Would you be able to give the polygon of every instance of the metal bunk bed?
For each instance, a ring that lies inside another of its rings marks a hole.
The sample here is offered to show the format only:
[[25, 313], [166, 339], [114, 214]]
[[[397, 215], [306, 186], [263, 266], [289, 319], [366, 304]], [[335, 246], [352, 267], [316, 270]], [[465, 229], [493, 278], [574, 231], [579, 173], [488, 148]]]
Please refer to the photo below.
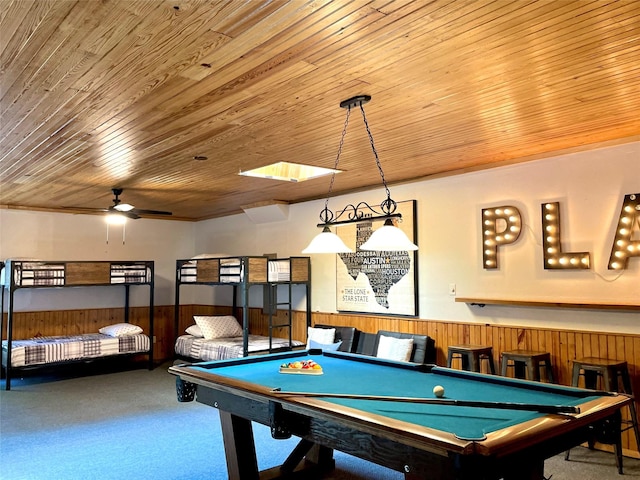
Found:
[[[263, 308], [268, 309], [269, 321], [269, 352], [272, 351], [273, 330], [277, 328], [288, 328], [289, 348], [293, 347], [292, 332], [292, 286], [301, 284], [305, 289], [307, 326], [311, 326], [311, 305], [310, 292], [311, 266], [309, 257], [269, 258], [265, 256], [238, 256], [236, 257], [211, 257], [177, 260], [176, 267], [174, 332], [177, 339], [180, 334], [180, 288], [185, 285], [204, 285], [217, 286], [224, 285], [233, 287], [233, 311], [236, 312], [238, 307], [238, 290], [241, 302], [242, 314], [243, 345], [242, 352], [243, 356], [249, 356], [249, 290], [254, 286], [262, 286], [265, 292], [265, 304]], [[274, 315], [279, 306], [288, 309], [287, 321], [276, 323]], [[275, 288], [285, 284], [288, 288], [288, 297], [283, 301], [278, 301]]]
[[124, 323], [129, 323], [129, 312], [130, 286], [149, 286], [149, 351], [131, 353], [137, 355], [144, 354], [148, 355], [149, 370], [153, 368], [154, 308], [154, 261], [69, 261], [7, 260], [0, 266], [3, 275], [0, 284], [0, 334], [4, 328], [4, 318], [5, 288], [8, 292], [6, 336], [6, 352], [3, 348], [2, 365], [6, 378], [5, 389], [10, 390], [13, 371], [19, 369], [27, 369], [90, 361], [100, 358], [121, 357], [127, 354], [119, 354], [63, 361], [41, 363], [16, 367], [12, 365], [12, 358], [15, 293], [21, 289], [60, 288], [101, 286], [122, 286], [125, 292]]

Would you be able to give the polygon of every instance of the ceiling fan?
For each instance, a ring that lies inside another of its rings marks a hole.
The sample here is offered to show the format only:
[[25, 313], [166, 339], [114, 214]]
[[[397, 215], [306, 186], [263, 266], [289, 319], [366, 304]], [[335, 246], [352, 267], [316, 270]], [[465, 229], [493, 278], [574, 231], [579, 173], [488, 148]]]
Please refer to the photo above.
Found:
[[119, 197], [123, 192], [123, 188], [113, 188], [112, 192], [114, 196], [113, 200], [113, 205], [106, 209], [107, 212], [116, 213], [132, 219], [138, 219], [142, 215], [163, 215], [167, 216], [172, 215], [172, 212], [155, 210], [139, 209], [128, 203], [123, 203]]

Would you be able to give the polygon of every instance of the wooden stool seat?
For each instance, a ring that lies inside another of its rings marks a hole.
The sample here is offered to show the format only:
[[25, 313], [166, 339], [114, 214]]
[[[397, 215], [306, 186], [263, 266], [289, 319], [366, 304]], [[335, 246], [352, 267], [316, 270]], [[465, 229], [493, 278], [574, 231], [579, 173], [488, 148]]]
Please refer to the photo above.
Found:
[[480, 373], [481, 371], [481, 361], [485, 359], [488, 363], [488, 368], [491, 374], [496, 374], [495, 365], [493, 359], [493, 350], [491, 346], [463, 344], [461, 345], [453, 345], [448, 347], [447, 367], [452, 368], [453, 360], [457, 358], [461, 359], [462, 367], [463, 370], [472, 371]]
[[[592, 357], [587, 357], [573, 361], [572, 387], [580, 387], [580, 378], [584, 377], [584, 388], [598, 390], [598, 380], [600, 380], [601, 390], [624, 393], [630, 396], [632, 400], [629, 406], [631, 420], [622, 420], [627, 426], [619, 433], [633, 428], [636, 439], [636, 443], [640, 451], [640, 433], [638, 427], [637, 416], [628, 366], [627, 362], [612, 359]], [[619, 474], [623, 474], [621, 436], [614, 445], [617, 466]], [[567, 451], [564, 459], [568, 460], [570, 451]], [[593, 440], [588, 447], [593, 448]]]
[[[572, 386], [579, 386], [581, 376], [584, 376], [584, 387], [590, 389], [597, 389], [598, 378], [602, 378], [602, 389], [613, 392], [620, 392], [632, 395], [632, 388], [627, 363], [626, 361], [622, 361], [595, 357], [587, 357], [578, 360], [574, 360], [573, 365]], [[619, 389], [619, 380], [621, 380], [623, 388]]]
[[508, 368], [513, 367], [515, 378], [527, 379], [537, 381], [541, 381], [540, 370], [544, 366], [546, 375], [546, 381], [550, 383], [554, 383], [551, 359], [551, 355], [547, 352], [518, 349], [520, 350], [506, 351], [501, 353], [501, 376], [507, 376]]

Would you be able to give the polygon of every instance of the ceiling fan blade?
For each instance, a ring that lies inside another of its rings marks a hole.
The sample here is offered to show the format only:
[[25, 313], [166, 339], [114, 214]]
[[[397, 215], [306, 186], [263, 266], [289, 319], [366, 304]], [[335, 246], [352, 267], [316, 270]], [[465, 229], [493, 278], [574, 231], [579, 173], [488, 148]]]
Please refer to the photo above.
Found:
[[129, 212], [118, 212], [118, 214], [134, 220], [140, 218], [140, 216], [135, 213], [131, 211], [127, 211]]
[[114, 215], [118, 215], [126, 217], [132, 219], [139, 219], [140, 217], [138, 214], [132, 211], [122, 211], [117, 209], [116, 206], [111, 206], [107, 211], [109, 214]]
[[88, 213], [109, 212], [110, 210], [111, 209], [103, 208], [96, 208], [82, 207], [68, 206], [64, 206], [63, 205], [62, 210], [67, 210], [71, 212], [69, 213]]
[[134, 213], [140, 215], [168, 215], [166, 216], [172, 215], [172, 212], [166, 211], [153, 210], [137, 209], [137, 208], [132, 210], [129, 212]]

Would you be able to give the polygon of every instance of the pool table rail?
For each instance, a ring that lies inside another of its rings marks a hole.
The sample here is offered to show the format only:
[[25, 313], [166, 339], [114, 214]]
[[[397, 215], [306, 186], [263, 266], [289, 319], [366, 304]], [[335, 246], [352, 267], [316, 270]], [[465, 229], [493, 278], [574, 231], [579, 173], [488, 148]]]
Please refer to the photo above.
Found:
[[[616, 395], [605, 395], [589, 401], [580, 405], [581, 412], [577, 414], [553, 414], [540, 417], [494, 432], [488, 433], [485, 440], [481, 442], [476, 442], [476, 453], [483, 455], [505, 456], [519, 450], [527, 449], [540, 442], [540, 437], [545, 438], [547, 442], [552, 442], [573, 431], [574, 436], [584, 437], [574, 445], [581, 444], [601, 428], [608, 428], [612, 420], [619, 423], [620, 410], [631, 401], [628, 396], [614, 394]], [[556, 449], [558, 453], [566, 450], [564, 444]]]

